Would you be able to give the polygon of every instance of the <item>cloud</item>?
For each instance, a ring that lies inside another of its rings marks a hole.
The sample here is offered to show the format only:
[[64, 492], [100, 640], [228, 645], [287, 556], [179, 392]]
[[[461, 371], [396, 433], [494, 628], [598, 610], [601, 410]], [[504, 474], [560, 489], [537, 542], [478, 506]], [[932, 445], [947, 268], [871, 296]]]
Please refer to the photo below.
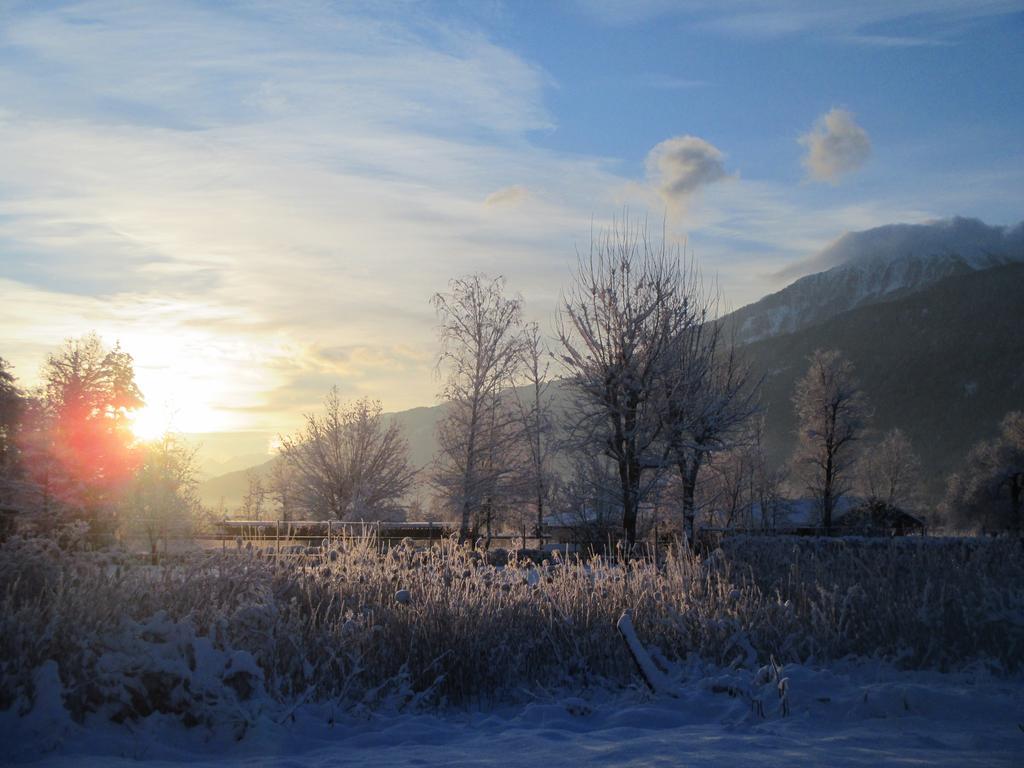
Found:
[[536, 66], [464, 23], [426, 19], [414, 3], [395, 10], [298, 0], [285, 4], [146, 4], [105, 0], [40, 8], [23, 3], [0, 24], [0, 233], [0, 334], [24, 384], [59, 340], [92, 328], [133, 352], [145, 395], [177, 404], [183, 429], [253, 429], [271, 433], [291, 430], [300, 410], [318, 404], [329, 385], [338, 383], [344, 396], [377, 395], [389, 411], [432, 402], [437, 388], [430, 356], [405, 355], [399, 345], [430, 353], [437, 343], [429, 297], [453, 276], [472, 271], [502, 272], [526, 298], [530, 319], [549, 320], [581, 243], [623, 205], [639, 213], [702, 198], [687, 217], [699, 255], [737, 303], [763, 295], [765, 273], [818, 251], [841, 231], [914, 218], [903, 200], [926, 207], [938, 193], [961, 196], [944, 208], [968, 208], [978, 190], [1020, 189], [1020, 176], [969, 185], [929, 184], [929, 199], [921, 202], [917, 184], [900, 197], [841, 207], [808, 188], [745, 180], [727, 184], [722, 152], [699, 137], [678, 136], [651, 150], [643, 183], [632, 183], [619, 172], [621, 161], [543, 146], [534, 136], [554, 123], [544, 104], [550, 77]]
[[494, 207], [508, 205], [515, 205], [520, 203], [528, 197], [528, 191], [524, 186], [518, 185], [514, 185], [495, 190], [484, 199], [484, 205]]
[[[575, 256], [573, 239], [588, 231], [593, 217], [615, 209], [614, 189], [624, 183], [607, 160], [537, 147], [528, 136], [553, 124], [543, 102], [548, 75], [470, 26], [384, 10], [367, 11], [317, 2], [254, 6], [242, 14], [230, 6], [169, 3], [151, 6], [104, 0], [38, 12], [26, 5], [0, 23], [0, 49], [18, 51], [0, 71], [0, 268], [0, 334], [24, 384], [30, 385], [42, 359], [63, 338], [92, 328], [134, 353], [142, 389], [154, 402], [174, 401], [184, 430], [249, 428], [275, 432], [290, 426], [296, 413], [286, 390], [321, 392], [336, 382], [345, 396], [374, 394], [391, 410], [431, 403], [437, 388], [430, 359], [404, 358], [396, 349], [396, 339], [416, 350], [435, 350], [434, 316], [427, 299], [454, 275], [479, 270], [506, 273], [511, 285], [535, 301], [528, 309], [538, 320], [553, 312], [557, 289]], [[306, 349], [352, 347], [351, 364], [313, 365]], [[263, 415], [243, 421], [239, 408]], [[379, 361], [365, 350], [383, 350]]]
[[702, 188], [728, 176], [724, 166], [724, 154], [709, 142], [694, 136], [684, 135], [668, 139], [655, 146], [647, 155], [646, 164], [648, 178], [657, 188], [662, 197], [670, 206], [682, 204]]
[[943, 38], [913, 37], [896, 35], [880, 35], [857, 33], [844, 37], [846, 41], [866, 46], [885, 48], [913, 48], [948, 47], [953, 45], [953, 41]]
[[836, 183], [842, 175], [857, 170], [866, 162], [871, 153], [871, 142], [866, 132], [855, 122], [853, 114], [843, 109], [834, 108], [816, 121], [810, 132], [800, 137], [799, 142], [807, 147], [807, 153], [802, 161], [812, 180]]
[[826, 36], [846, 44], [900, 46], [946, 45], [976, 20], [1020, 12], [1020, 0], [890, 0], [886, 2], [830, 3], [819, 0], [790, 0], [772, 3], [761, 0], [576, 0], [580, 12], [604, 24], [616, 26], [629, 26], [647, 23], [662, 18], [678, 19], [688, 26], [738, 38], [769, 39], [804, 34]]

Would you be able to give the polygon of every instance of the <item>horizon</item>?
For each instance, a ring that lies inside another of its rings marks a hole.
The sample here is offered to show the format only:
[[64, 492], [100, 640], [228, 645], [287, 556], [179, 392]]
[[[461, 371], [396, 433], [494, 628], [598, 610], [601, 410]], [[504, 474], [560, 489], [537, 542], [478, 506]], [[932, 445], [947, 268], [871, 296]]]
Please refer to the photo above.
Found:
[[1018, 224], [1024, 181], [1023, 94], [1024, 6], [1016, 2], [899, 2], [843, 9], [798, 2], [770, 12], [744, 1], [720, 6], [645, 3], [455, 6], [427, 3], [371, 8], [358, 4], [220, 5], [77, 2], [0, 10], [0, 140], [9, 150], [0, 156], [0, 282], [7, 297], [0, 318], [16, 376], [31, 385], [43, 360], [62, 340], [93, 330], [131, 353], [153, 423], [188, 434], [251, 436], [250, 446], [292, 432], [335, 384], [346, 399], [370, 395], [390, 413], [436, 404], [434, 315], [427, 302], [449, 279], [471, 271], [500, 272], [526, 301], [527, 314], [547, 328], [559, 293], [590, 234], [624, 211], [664, 224], [670, 242], [684, 243], [737, 309], [816, 269], [820, 253], [845, 232], [966, 216], [1004, 227]]

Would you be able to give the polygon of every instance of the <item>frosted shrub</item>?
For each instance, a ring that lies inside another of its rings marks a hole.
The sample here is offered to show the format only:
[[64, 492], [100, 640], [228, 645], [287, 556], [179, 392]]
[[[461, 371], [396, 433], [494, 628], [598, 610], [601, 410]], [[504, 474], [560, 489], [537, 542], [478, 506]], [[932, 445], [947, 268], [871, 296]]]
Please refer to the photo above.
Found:
[[1024, 557], [1018, 543], [1005, 541], [872, 543], [778, 539], [735, 539], [702, 562], [687, 553], [671, 554], [660, 565], [644, 559], [619, 564], [562, 557], [539, 565], [510, 553], [506, 565], [496, 568], [478, 553], [449, 542], [423, 550], [405, 544], [382, 554], [371, 538], [335, 541], [333, 549], [275, 555], [245, 548], [213, 553], [192, 553], [154, 567], [116, 557], [68, 552], [44, 541], [13, 538], [0, 548], [0, 708], [31, 707], [35, 672], [52, 660], [57, 662], [66, 708], [78, 719], [93, 713], [116, 719], [136, 719], [158, 711], [194, 723], [230, 723], [243, 730], [263, 706], [289, 707], [301, 701], [330, 701], [342, 706], [413, 706], [484, 703], [531, 688], [636, 685], [635, 663], [615, 625], [629, 608], [637, 637], [654, 659], [668, 663], [696, 654], [708, 663], [756, 670], [774, 656], [780, 664], [857, 655], [896, 659], [909, 666], [945, 668], [981, 661], [998, 671], [1017, 670], [1024, 655]]
[[723, 542], [724, 558], [759, 594], [778, 595], [790, 605], [793, 615], [808, 619], [810, 627], [797, 626], [788, 637], [776, 636], [776, 655], [787, 658], [835, 658], [848, 655], [888, 657], [910, 667], [949, 669], [973, 661], [984, 662], [999, 671], [1016, 671], [1024, 660], [1024, 545], [1017, 539], [910, 538], [886, 539], [863, 538], [831, 539], [792, 537], [737, 537]]

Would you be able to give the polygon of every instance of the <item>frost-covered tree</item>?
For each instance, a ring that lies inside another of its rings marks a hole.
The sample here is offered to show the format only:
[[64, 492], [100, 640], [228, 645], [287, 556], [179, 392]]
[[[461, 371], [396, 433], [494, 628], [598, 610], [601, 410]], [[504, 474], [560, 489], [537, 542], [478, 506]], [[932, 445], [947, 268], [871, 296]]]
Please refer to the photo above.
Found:
[[522, 303], [520, 297], [506, 297], [504, 277], [490, 278], [479, 273], [451, 280], [448, 292], [435, 294], [432, 301], [437, 313], [441, 347], [437, 369], [446, 376], [441, 396], [446, 402], [445, 413], [438, 425], [439, 454], [431, 479], [440, 496], [446, 499], [459, 519], [460, 540], [465, 541], [475, 537], [497, 505], [505, 501], [507, 487], [518, 475], [516, 443], [521, 433], [518, 415], [506, 396], [521, 363], [523, 341], [521, 335]]
[[902, 430], [897, 428], [888, 432], [879, 443], [866, 452], [860, 463], [860, 479], [861, 491], [867, 499], [881, 502], [889, 506], [911, 509], [919, 503], [921, 491], [921, 463], [909, 439]]
[[609, 547], [621, 538], [622, 526], [622, 512], [621, 491], [616, 464], [601, 453], [574, 449], [565, 457], [567, 469], [552, 501], [552, 510], [559, 524], [570, 527], [576, 542], [592, 547], [596, 551], [608, 551]]
[[630, 546], [636, 541], [638, 512], [642, 503], [657, 488], [660, 471], [668, 465], [664, 403], [675, 394], [680, 339], [700, 314], [687, 292], [687, 275], [679, 253], [667, 246], [664, 239], [653, 241], [644, 227], [626, 221], [618, 223], [592, 242], [588, 253], [580, 257], [572, 285], [564, 298], [559, 320], [560, 356], [576, 403], [569, 423], [570, 437], [578, 449], [599, 451], [615, 464], [625, 542]]
[[692, 308], [689, 322], [681, 325], [675, 346], [674, 367], [665, 380], [665, 393], [662, 407], [669, 458], [678, 470], [684, 533], [688, 542], [693, 542], [696, 511], [695, 494], [702, 467], [716, 454], [742, 447], [746, 426], [758, 410], [757, 401], [760, 380], [754, 378], [733, 334], [712, 318], [718, 300], [704, 293], [699, 278], [695, 276], [684, 283], [684, 302]]
[[26, 464], [43, 500], [42, 508], [48, 512], [53, 501], [84, 516], [93, 525], [108, 531], [113, 528], [118, 495], [133, 475], [139, 458], [130, 427], [129, 413], [145, 404], [135, 381], [132, 357], [117, 345], [108, 350], [95, 333], [76, 339], [68, 339], [60, 349], [48, 357], [42, 371], [43, 385], [23, 436], [26, 450], [32, 457]]
[[753, 418], [749, 427], [750, 441], [748, 450], [751, 464], [751, 498], [759, 513], [759, 519], [762, 530], [774, 531], [785, 516], [787, 504], [783, 491], [788, 474], [785, 467], [772, 466], [765, 444], [765, 434], [766, 426], [764, 416], [761, 414]]
[[811, 355], [808, 372], [797, 383], [793, 400], [798, 422], [798, 447], [794, 458], [809, 491], [818, 501], [822, 525], [826, 533], [831, 533], [833, 513], [839, 500], [848, 490], [856, 457], [855, 446], [864, 433], [870, 413], [865, 397], [855, 377], [852, 363], [835, 350], [817, 350]]
[[262, 520], [267, 506], [267, 488], [263, 478], [259, 471], [249, 470], [246, 475], [247, 488], [242, 500], [240, 512], [243, 519], [248, 520]]
[[363, 520], [392, 519], [400, 514], [401, 503], [415, 479], [416, 471], [408, 463], [408, 444], [398, 423], [385, 423], [380, 402], [364, 398], [347, 405], [340, 402], [336, 386], [328, 394], [322, 414], [306, 414], [304, 427], [294, 436], [282, 439], [281, 456], [290, 465], [294, 507], [300, 514], [314, 519]]
[[161, 438], [140, 448], [140, 461], [122, 499], [122, 522], [126, 533], [144, 536], [154, 565], [159, 557], [159, 543], [163, 543], [165, 552], [168, 539], [187, 535], [200, 510], [200, 504], [197, 493], [197, 473], [194, 460], [195, 452], [174, 435], [166, 434]]
[[745, 447], [738, 447], [714, 457], [709, 463], [711, 492], [710, 496], [711, 508], [717, 518], [716, 524], [725, 528], [750, 528], [752, 523], [753, 499], [751, 492], [751, 483], [753, 475], [750, 452]]
[[276, 507], [277, 520], [285, 521], [290, 520], [295, 506], [296, 492], [296, 472], [289, 462], [280, 457], [271, 463], [267, 481], [265, 487]]
[[990, 531], [1009, 531], [1020, 535], [1024, 534], [1024, 413], [1016, 411], [1006, 415], [1001, 423], [999, 435], [993, 440], [981, 442], [972, 448], [968, 455], [963, 472], [950, 478], [943, 506], [949, 521], [955, 526]]
[[764, 444], [764, 418], [759, 415], [750, 419], [732, 439], [733, 445], [730, 449], [712, 455], [708, 463], [709, 482], [701, 481], [708, 486], [701, 495], [705, 497], [704, 503], [717, 513], [717, 524], [727, 528], [735, 527], [748, 529], [759, 527], [765, 531], [774, 530], [785, 511], [782, 490], [785, 471], [770, 464]]
[[[532, 516], [522, 515], [522, 528], [535, 527], [542, 546], [544, 515], [556, 474], [551, 467], [555, 451], [555, 426], [548, 392], [550, 384], [547, 350], [537, 324], [532, 322], [524, 328], [521, 350], [521, 386], [514, 390], [520, 420], [521, 434], [520, 444], [525, 457], [523, 463], [523, 494], [533, 508]], [[526, 522], [531, 516], [533, 525]]]

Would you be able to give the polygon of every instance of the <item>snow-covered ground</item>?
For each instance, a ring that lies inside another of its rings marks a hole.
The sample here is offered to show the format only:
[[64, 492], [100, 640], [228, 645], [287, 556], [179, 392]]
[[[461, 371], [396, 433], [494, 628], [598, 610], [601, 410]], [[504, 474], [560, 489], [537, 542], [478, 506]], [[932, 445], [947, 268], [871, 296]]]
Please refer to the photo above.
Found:
[[[550, 692], [530, 703], [440, 713], [334, 712], [322, 705], [301, 707], [292, 713], [269, 710], [237, 741], [231, 724], [215, 733], [154, 716], [133, 726], [94, 721], [82, 726], [71, 723], [58, 702], [41, 700], [29, 716], [18, 718], [10, 712], [0, 714], [0, 732], [5, 760], [59, 766], [129, 766], [143, 760], [147, 765], [324, 767], [329, 766], [532, 766], [566, 762], [574, 766], [668, 766], [811, 765], [836, 766], [921, 765], [975, 766], [1024, 765], [1024, 679], [997, 679], [984, 674], [905, 673], [875, 663], [850, 662], [823, 668], [787, 666], [789, 716], [782, 717], [777, 683], [746, 671], [709, 671], [696, 666], [674, 674], [678, 695], [653, 696], [640, 689], [594, 694], [585, 699]], [[764, 718], [754, 712], [757, 699], [763, 702]]]

